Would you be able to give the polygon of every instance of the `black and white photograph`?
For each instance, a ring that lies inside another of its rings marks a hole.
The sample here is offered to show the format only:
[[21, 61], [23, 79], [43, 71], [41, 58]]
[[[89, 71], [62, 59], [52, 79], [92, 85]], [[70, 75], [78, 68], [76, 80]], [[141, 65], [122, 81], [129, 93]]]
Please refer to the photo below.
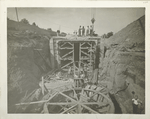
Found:
[[74, 7], [70, 8], [48, 7], [8, 7], [7, 10], [7, 113], [10, 114], [86, 114], [145, 114], [145, 34], [145, 7], [112, 8], [105, 8], [95, 7], [83, 8]]

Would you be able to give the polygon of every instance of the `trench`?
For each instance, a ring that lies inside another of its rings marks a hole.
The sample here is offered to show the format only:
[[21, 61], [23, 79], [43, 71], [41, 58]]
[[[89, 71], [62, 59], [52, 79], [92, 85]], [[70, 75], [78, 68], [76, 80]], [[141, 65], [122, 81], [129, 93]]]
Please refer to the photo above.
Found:
[[122, 112], [121, 108], [114, 95], [115, 94], [110, 94], [109, 92], [109, 95], [111, 99], [114, 104], [115, 110], [115, 114], [122, 114]]
[[[19, 111], [19, 113], [34, 113], [32, 112], [36, 113], [40, 113], [42, 110], [43, 105], [40, 106], [42, 107], [40, 107], [35, 104], [36, 105], [30, 105], [26, 107], [25, 111], [21, 111], [21, 107], [20, 109], [15, 109]], [[115, 96], [111, 94], [109, 94], [109, 95], [111, 99], [114, 104], [115, 108], [115, 113], [117, 114], [121, 114], [122, 112], [120, 107], [116, 99], [115, 100]], [[76, 43], [74, 45], [75, 48], [74, 53], [75, 54], [74, 61], [79, 61], [79, 58], [77, 54], [79, 54], [79, 50], [76, 49], [79, 49], [79, 45], [80, 44]], [[60, 110], [60, 106], [52, 106], [47, 108], [51, 108], [52, 110], [51, 114], [52, 113], [58, 112], [58, 114]], [[95, 62], [95, 64], [99, 64], [99, 60], [98, 56], [97, 56]], [[96, 54], [99, 55], [100, 50], [98, 47], [98, 51], [97, 49]], [[59, 103], [59, 99], [62, 97], [56, 97], [58, 98], [54, 100], [58, 100]], [[88, 111], [86, 110], [83, 112], [88, 113]], [[51, 57], [55, 57], [51, 54], [50, 53]], [[98, 68], [98, 65], [96, 65], [95, 68]], [[90, 107], [94, 108], [94, 104], [93, 106]], [[40, 60], [44, 60], [43, 58]], [[40, 57], [42, 57], [41, 54]], [[44, 65], [47, 63], [43, 62], [45, 63]], [[47, 71], [47, 68], [46, 69]]]
[[[7, 47], [8, 45], [7, 54], [8, 58], [7, 61], [8, 77], [7, 81], [8, 93], [8, 100], [7, 98], [8, 106], [8, 113], [17, 113], [14, 105], [22, 101], [20, 100], [35, 89], [39, 87], [38, 83], [40, 82], [42, 76], [47, 74], [48, 72], [57, 68], [57, 60], [53, 54], [49, 52], [51, 47], [49, 47], [49, 39], [52, 35], [47, 31], [37, 28], [42, 32], [35, 34], [29, 31], [27, 32], [20, 28], [22, 27], [16, 28], [18, 23], [14, 21], [8, 20], [7, 35], [8, 35], [7, 40]], [[116, 34], [108, 39], [104, 39], [103, 43], [108, 45], [103, 48], [103, 54], [98, 50], [96, 51], [96, 55], [104, 58], [106, 58], [100, 61], [98, 57], [95, 60], [95, 64], [96, 64], [94, 68], [102, 69], [103, 74], [99, 78], [104, 79], [108, 77], [112, 78], [112, 74], [114, 74], [113, 69], [111, 69], [111, 62], [108, 61], [111, 59], [115, 61], [113, 62], [118, 62], [118, 69], [123, 69], [125, 65], [129, 67], [129, 72], [125, 72], [128, 77], [126, 77], [133, 86], [132, 89], [133, 90], [129, 89], [130, 92], [125, 94], [126, 99], [117, 101], [117, 97], [115, 97], [115, 94], [110, 94], [109, 92], [109, 96], [114, 104], [115, 110], [115, 114], [119, 114], [124, 113], [123, 108], [127, 109], [127, 113], [132, 113], [132, 105], [127, 102], [128, 98], [132, 98], [131, 91], [134, 90], [139, 97], [143, 103], [143, 114], [145, 114], [145, 33], [145, 16], [132, 23]], [[73, 53], [75, 54], [74, 61], [76, 62], [80, 61], [80, 60], [77, 54], [79, 54], [79, 43], [74, 44], [75, 49]], [[26, 113], [32, 113], [32, 109], [38, 105], [34, 104], [36, 105], [31, 105], [26, 109]], [[69, 47], [68, 49], [61, 50], [61, 55], [63, 55], [70, 51]], [[121, 76], [121, 80], [115, 82], [117, 82], [116, 86], [124, 81]], [[87, 53], [86, 45], [82, 50], [83, 52]], [[63, 65], [67, 64], [68, 60], [62, 61]], [[102, 67], [97, 67], [100, 62], [102, 63]], [[119, 104], [122, 104], [124, 107], [121, 108]], [[120, 74], [116, 74], [117, 78], [117, 80]], [[26, 26], [20, 23], [19, 22], [20, 26]], [[55, 110], [59, 111], [57, 107], [53, 107], [57, 109]], [[131, 46], [128, 46], [127, 41]], [[37, 113], [41, 112], [40, 109]], [[124, 42], [123, 39], [127, 39]], [[119, 46], [121, 50], [118, 50]], [[87, 63], [86, 59], [84, 63]], [[125, 64], [122, 66], [119, 64]], [[107, 66], [104, 69], [105, 64]], [[43, 105], [39, 107], [43, 108]], [[44, 37], [45, 35], [49, 38]], [[113, 52], [118, 52], [118, 54]], [[30, 27], [26, 29], [30, 29]], [[107, 80], [105, 83], [107, 84]]]

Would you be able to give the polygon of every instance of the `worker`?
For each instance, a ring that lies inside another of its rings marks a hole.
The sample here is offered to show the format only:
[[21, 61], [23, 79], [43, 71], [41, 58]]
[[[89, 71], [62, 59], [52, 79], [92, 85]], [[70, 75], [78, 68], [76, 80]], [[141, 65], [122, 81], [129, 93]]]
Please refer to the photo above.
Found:
[[132, 100], [133, 110], [133, 114], [138, 114], [138, 106], [142, 104], [142, 101], [138, 99], [138, 96], [136, 94]]
[[82, 36], [86, 35], [85, 34], [85, 29], [83, 25], [82, 30]]
[[61, 35], [60, 34], [60, 30], [57, 30], [57, 36]]
[[77, 35], [81, 36], [81, 30], [82, 30], [80, 25], [79, 30], [79, 34]]
[[90, 36], [94, 35], [93, 34], [93, 28], [91, 24], [90, 29]]
[[89, 34], [89, 32], [90, 30], [88, 25], [86, 31], [86, 36], [90, 35]]

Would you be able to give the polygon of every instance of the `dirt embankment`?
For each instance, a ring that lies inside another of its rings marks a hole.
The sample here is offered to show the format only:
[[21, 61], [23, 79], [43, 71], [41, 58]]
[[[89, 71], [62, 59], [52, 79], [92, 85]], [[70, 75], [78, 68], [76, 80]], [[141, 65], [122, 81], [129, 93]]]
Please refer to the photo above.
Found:
[[143, 102], [143, 104], [139, 111], [142, 113], [145, 113], [145, 61], [145, 15], [137, 20], [128, 25], [128, 26], [124, 28], [113, 36], [108, 39], [103, 39], [101, 42], [101, 51], [102, 49], [101, 56], [100, 75], [100, 79], [102, 83], [106, 84], [109, 89], [110, 89], [111, 93], [115, 94], [115, 97], [120, 105], [121, 108], [123, 113], [132, 113], [132, 100], [133, 96], [132, 92], [133, 90], [137, 96], [138, 94], [138, 98]]
[[10, 20], [8, 20], [7, 37], [7, 48], [8, 76], [8, 112], [10, 113], [14, 113], [16, 108], [15, 108], [14, 104], [18, 103], [20, 100], [22, 98], [30, 93], [39, 86], [38, 84], [40, 80], [42, 75], [43, 75], [51, 70], [50, 54], [49, 45], [49, 40], [51, 36], [56, 35], [56, 33], [41, 29], [36, 26], [28, 25], [18, 22], [20, 23]]

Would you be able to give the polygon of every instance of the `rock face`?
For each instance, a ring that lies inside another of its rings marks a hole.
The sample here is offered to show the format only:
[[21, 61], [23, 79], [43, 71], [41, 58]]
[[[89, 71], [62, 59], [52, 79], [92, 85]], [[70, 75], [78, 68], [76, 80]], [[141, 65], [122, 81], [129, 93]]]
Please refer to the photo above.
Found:
[[101, 44], [101, 50], [100, 69], [100, 73], [99, 71], [100, 77], [100, 82], [106, 85], [110, 91], [110, 92], [114, 94], [116, 99], [118, 102], [122, 110], [122, 113], [132, 113], [132, 101], [133, 95], [132, 91], [134, 91], [136, 96], [137, 95], [139, 96], [138, 97], [143, 103], [139, 111], [141, 113], [145, 113], [145, 15], [127, 26], [113, 36], [108, 39], [102, 39]]

